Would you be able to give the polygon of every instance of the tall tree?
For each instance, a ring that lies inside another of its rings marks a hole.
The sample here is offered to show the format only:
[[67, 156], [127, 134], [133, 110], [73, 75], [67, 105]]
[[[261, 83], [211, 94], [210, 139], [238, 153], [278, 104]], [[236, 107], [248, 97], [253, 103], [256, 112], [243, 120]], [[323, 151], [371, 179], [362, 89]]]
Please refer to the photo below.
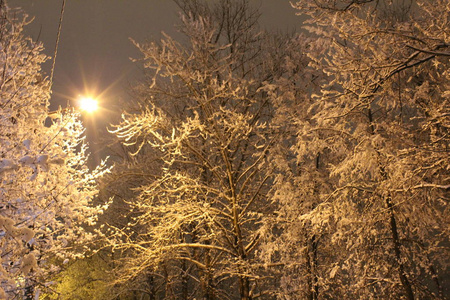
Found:
[[0, 184], [0, 298], [12, 298], [19, 295], [32, 300], [35, 288], [41, 288], [49, 274], [57, 269], [53, 264], [75, 255], [74, 249], [92, 239], [92, 235], [85, 231], [81, 224], [92, 225], [99, 210], [90, 203], [97, 191], [96, 179], [103, 172], [101, 167], [91, 172], [87, 167], [86, 146], [83, 142], [83, 128], [76, 113], [53, 114], [51, 124], [46, 126], [46, 120], [49, 116], [48, 101], [50, 94], [49, 82], [39, 67], [47, 59], [41, 52], [43, 46], [23, 36], [23, 26], [28, 22], [19, 11], [9, 9], [2, 0], [0, 10]]
[[[157, 157], [152, 165], [161, 166], [145, 175], [147, 183], [135, 188], [139, 196], [128, 202], [132, 209], [133, 217], [126, 228], [117, 228], [110, 242], [115, 249], [124, 251], [121, 280], [137, 278], [148, 283], [157, 290], [149, 288], [147, 292], [153, 298], [178, 299], [253, 299], [267, 295], [272, 287], [270, 275], [263, 267], [257, 254], [262, 221], [273, 212], [268, 196], [273, 179], [273, 171], [268, 161], [268, 151], [280, 141], [271, 124], [274, 110], [262, 86], [283, 74], [284, 47], [287, 39], [269, 37], [258, 28], [258, 13], [244, 0], [234, 1], [230, 0], [209, 4], [203, 1], [177, 1], [182, 12], [180, 30], [186, 37], [183, 45], [167, 35], [158, 43], [136, 44], [144, 56], [143, 62], [149, 77], [138, 89], [142, 107], [140, 112], [125, 114], [122, 122], [114, 132], [128, 145], [137, 145], [137, 153], [143, 150]], [[141, 166], [147, 170], [152, 170], [147, 166]]]
[[[272, 216], [266, 219], [260, 233], [264, 237], [260, 251], [260, 256], [267, 264], [278, 279], [276, 291], [277, 297], [281, 299], [319, 299], [319, 280], [322, 274], [327, 274], [332, 264], [333, 254], [332, 247], [323, 248], [327, 233], [327, 215], [320, 213], [324, 198], [333, 188], [325, 161], [331, 157], [320, 148], [325, 146], [334, 147], [330, 140], [325, 140], [320, 143], [301, 143], [297, 145], [299, 138], [303, 136], [304, 122], [313, 122], [315, 100], [310, 95], [320, 93], [320, 88], [327, 78], [322, 70], [309, 67], [311, 61], [307, 53], [322, 52], [323, 48], [317, 44], [314, 38], [299, 34], [284, 47], [291, 48], [283, 63], [284, 74], [272, 82], [266, 82], [263, 87], [275, 109], [273, 124], [281, 138], [279, 143], [269, 151], [269, 159], [275, 178], [272, 184], [269, 196], [275, 205]], [[307, 217], [313, 211], [316, 215], [313, 222]]]
[[[293, 179], [292, 188], [299, 192], [288, 194], [289, 189], [279, 190], [292, 199], [291, 205], [283, 208], [285, 217], [298, 210], [297, 227], [284, 223], [286, 244], [290, 245], [290, 236], [296, 236], [307, 255], [302, 255], [300, 250], [291, 252], [285, 259], [295, 261], [304, 266], [305, 273], [315, 267], [314, 273], [301, 276], [292, 272], [286, 279], [286, 293], [292, 293], [291, 297], [307, 297], [311, 299], [334, 297], [351, 299], [358, 298], [444, 298], [448, 293], [448, 246], [449, 134], [449, 31], [450, 5], [448, 1], [374, 1], [370, 0], [312, 1], [296, 1], [294, 6], [311, 18], [307, 27], [317, 39], [310, 46], [311, 67], [324, 73], [327, 77], [321, 84], [321, 91], [312, 97], [308, 116], [298, 119], [298, 140], [296, 150], [299, 165], [310, 168]], [[313, 195], [317, 200], [308, 211], [298, 211]], [[299, 227], [310, 232], [303, 241], [297, 236], [304, 236]]]

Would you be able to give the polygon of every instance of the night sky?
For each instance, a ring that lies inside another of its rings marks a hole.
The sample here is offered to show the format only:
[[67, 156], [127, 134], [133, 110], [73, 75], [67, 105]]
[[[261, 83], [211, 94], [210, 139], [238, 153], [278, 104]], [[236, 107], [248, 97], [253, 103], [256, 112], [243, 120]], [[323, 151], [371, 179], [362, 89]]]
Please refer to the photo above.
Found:
[[[129, 85], [139, 79], [141, 65], [134, 63], [129, 58], [140, 58], [139, 53], [129, 40], [130, 37], [139, 42], [150, 40], [160, 40], [162, 30], [171, 35], [177, 35], [174, 25], [178, 22], [176, 5], [169, 0], [66, 0], [64, 16], [54, 76], [53, 92], [51, 102], [51, 109], [55, 109], [59, 106], [66, 107], [68, 103], [73, 106], [77, 95], [90, 93], [99, 98], [104, 113], [95, 115], [95, 130], [93, 127], [94, 120], [84, 121], [89, 131], [101, 132], [120, 112], [120, 103], [127, 100], [128, 96], [127, 92]], [[62, 0], [8, 0], [9, 7], [20, 7], [35, 20], [26, 29], [26, 34], [35, 39], [39, 38], [44, 44], [46, 54], [53, 57]], [[300, 28], [301, 20], [290, 5], [288, 0], [251, 0], [252, 4], [259, 6], [261, 10], [261, 25], [270, 30], [290, 31]], [[44, 64], [44, 70], [50, 75], [51, 62]]]

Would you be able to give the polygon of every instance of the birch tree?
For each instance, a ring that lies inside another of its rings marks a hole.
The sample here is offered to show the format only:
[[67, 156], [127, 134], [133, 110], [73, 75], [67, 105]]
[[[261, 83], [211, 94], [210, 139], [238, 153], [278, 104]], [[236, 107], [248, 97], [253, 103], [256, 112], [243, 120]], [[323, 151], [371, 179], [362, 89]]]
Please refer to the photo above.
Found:
[[9, 9], [3, 1], [0, 8], [0, 149], [1, 153], [0, 164], [0, 298], [12, 298], [22, 296], [30, 300], [39, 289], [44, 287], [49, 274], [58, 270], [57, 264], [76, 255], [76, 249], [83, 250], [81, 245], [88, 245], [93, 236], [84, 230], [81, 224], [91, 225], [95, 223], [99, 208], [93, 206], [91, 202], [97, 191], [96, 180], [102, 173], [102, 167], [90, 172], [87, 166], [87, 150], [83, 135], [84, 130], [77, 113], [72, 112], [52, 114], [51, 125], [44, 125], [49, 116], [48, 103], [50, 92], [49, 82], [39, 67], [47, 59], [42, 53], [42, 46], [23, 35], [23, 27], [28, 21], [19, 11]]

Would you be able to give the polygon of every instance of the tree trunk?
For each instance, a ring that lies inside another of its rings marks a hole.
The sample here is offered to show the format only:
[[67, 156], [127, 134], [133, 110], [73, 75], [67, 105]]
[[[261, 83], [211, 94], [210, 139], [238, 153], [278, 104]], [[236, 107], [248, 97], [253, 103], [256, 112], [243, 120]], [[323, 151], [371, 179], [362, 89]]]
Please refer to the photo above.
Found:
[[149, 287], [150, 292], [149, 293], [149, 300], [156, 300], [156, 295], [155, 286], [154, 277], [151, 275], [150, 274], [147, 278], [147, 283]]
[[34, 298], [34, 284], [32, 284], [27, 278], [26, 282], [26, 286], [24, 290], [24, 300], [33, 300]]
[[305, 251], [307, 274], [308, 289], [307, 298], [309, 300], [317, 300], [319, 295], [319, 291], [318, 278], [316, 273], [317, 261], [317, 246], [318, 242], [315, 235], [310, 238], [307, 237], [308, 248]]
[[[414, 295], [411, 284], [408, 279], [405, 272], [403, 263], [401, 259], [401, 255], [400, 242], [398, 234], [398, 230], [391, 197], [389, 195], [386, 199], [386, 206], [389, 212], [390, 216], [390, 229], [392, 236], [394, 247], [394, 251], [395, 257], [398, 263], [398, 267], [399, 277], [406, 294], [407, 300], [414, 300]], [[368, 110], [369, 127], [371, 136], [375, 134], [375, 129], [374, 125], [372, 112], [370, 108]], [[379, 169], [381, 176], [383, 180], [387, 180], [388, 176], [385, 168], [379, 160]], [[376, 150], [378, 157], [380, 157], [380, 151]]]
[[244, 276], [241, 276], [240, 279], [240, 294], [241, 300], [251, 300], [250, 293], [250, 283], [248, 278]]
[[392, 202], [390, 197], [386, 197], [386, 204], [390, 214], [390, 228], [392, 236], [394, 247], [394, 251], [396, 259], [398, 263], [398, 267], [399, 277], [406, 294], [407, 300], [414, 300], [414, 294], [412, 290], [412, 287], [406, 275], [401, 257], [400, 243], [398, 233], [396, 221], [393, 208]]
[[187, 276], [188, 269], [186, 265], [186, 261], [183, 260], [181, 263], [182, 264], [181, 269], [181, 282], [182, 298], [183, 300], [187, 300], [188, 298], [188, 274]]

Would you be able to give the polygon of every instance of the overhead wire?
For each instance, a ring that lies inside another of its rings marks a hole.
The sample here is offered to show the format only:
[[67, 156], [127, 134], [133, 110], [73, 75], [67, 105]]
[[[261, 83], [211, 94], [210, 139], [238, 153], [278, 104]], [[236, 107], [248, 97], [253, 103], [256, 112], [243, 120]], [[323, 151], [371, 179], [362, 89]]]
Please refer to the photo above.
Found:
[[57, 34], [54, 52], [54, 54], [51, 71], [50, 80], [50, 90], [53, 84], [53, 79], [55, 66], [59, 43], [62, 25], [62, 24], [64, 13], [65, 8], [66, 0], [63, 0], [61, 9], [59, 21]]

